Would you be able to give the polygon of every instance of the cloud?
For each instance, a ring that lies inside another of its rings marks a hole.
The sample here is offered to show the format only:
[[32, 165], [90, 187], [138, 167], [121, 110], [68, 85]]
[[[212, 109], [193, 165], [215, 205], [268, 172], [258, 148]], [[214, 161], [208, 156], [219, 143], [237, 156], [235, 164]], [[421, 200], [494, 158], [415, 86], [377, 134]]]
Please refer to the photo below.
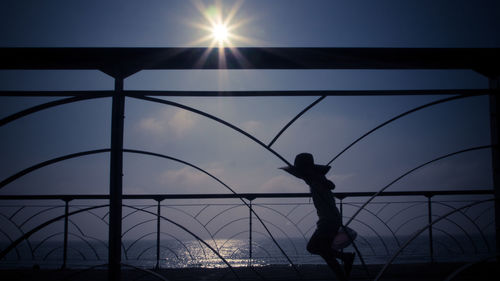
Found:
[[254, 134], [262, 127], [262, 124], [260, 122], [251, 120], [245, 122], [241, 125], [244, 130], [249, 133]]
[[141, 119], [138, 124], [139, 129], [146, 132], [150, 134], [159, 135], [164, 135], [173, 136], [176, 138], [181, 138], [183, 137], [194, 128], [196, 124], [194, 116], [190, 113], [184, 110], [178, 109], [174, 111], [166, 109], [159, 112], [154, 116]]
[[288, 192], [292, 193], [297, 192], [309, 192], [307, 185], [303, 182], [297, 179], [295, 179], [291, 176], [285, 175], [280, 175], [272, 178], [267, 181], [263, 184], [262, 184], [260, 188], [260, 192], [270, 192], [268, 193], [277, 192]]
[[[181, 189], [194, 191], [204, 193], [206, 193], [207, 188], [207, 184], [214, 185], [220, 185], [216, 181], [206, 174], [191, 167], [186, 166], [179, 169], [170, 169], [163, 172], [159, 177], [159, 184], [166, 186], [170, 186]], [[219, 165], [215, 163], [208, 164], [209, 168], [205, 169], [205, 170], [216, 177], [220, 177], [223, 173], [224, 169]]]

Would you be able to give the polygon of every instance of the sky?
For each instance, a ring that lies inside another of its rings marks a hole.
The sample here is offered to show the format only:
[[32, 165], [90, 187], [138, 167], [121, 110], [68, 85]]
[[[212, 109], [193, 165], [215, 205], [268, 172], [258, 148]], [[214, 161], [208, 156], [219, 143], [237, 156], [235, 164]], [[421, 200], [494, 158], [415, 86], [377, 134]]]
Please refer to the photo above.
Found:
[[[206, 47], [212, 44], [209, 19], [214, 16], [231, 17], [228, 45], [240, 47], [500, 47], [498, 1], [249, 1], [17, 1], [0, 2], [0, 47]], [[218, 177], [238, 192], [308, 192], [304, 184], [278, 169], [285, 165], [278, 158], [240, 134], [210, 120], [173, 107], [126, 98], [124, 147], [155, 152], [182, 159], [198, 166]], [[328, 178], [336, 183], [338, 191], [376, 191], [410, 169], [444, 154], [490, 143], [488, 97], [482, 96], [457, 100], [425, 109], [394, 122], [366, 138], [333, 162]], [[463, 70], [404, 71], [344, 70], [185, 70], [181, 71], [141, 71], [125, 80], [125, 89], [134, 90], [345, 90], [390, 89], [479, 89], [488, 88], [488, 79], [475, 72]], [[0, 175], [2, 179], [32, 165], [56, 157], [85, 150], [109, 148], [111, 99], [104, 98], [56, 107], [22, 118], [1, 128]], [[317, 163], [325, 164], [351, 142], [369, 130], [394, 116], [445, 96], [328, 97], [298, 120], [278, 140], [272, 147], [291, 162], [297, 153], [308, 151], [314, 154]], [[177, 97], [168, 99], [203, 110], [236, 125], [267, 143], [300, 111], [314, 101], [317, 97], [274, 97], [252, 98], [237, 97], [201, 98]], [[0, 194], [105, 194], [109, 192], [109, 154], [101, 154], [64, 161], [29, 174], [1, 189]], [[165, 193], [229, 193], [224, 187], [195, 169], [167, 160], [125, 153], [124, 158], [124, 194]], [[466, 189], [488, 189], [492, 186], [490, 150], [483, 150], [464, 154], [441, 161], [415, 172], [388, 190]], [[112, 78], [98, 71], [0, 71], [0, 90], [109, 90], [113, 88]], [[0, 116], [4, 117], [23, 109], [56, 98], [0, 97]]]

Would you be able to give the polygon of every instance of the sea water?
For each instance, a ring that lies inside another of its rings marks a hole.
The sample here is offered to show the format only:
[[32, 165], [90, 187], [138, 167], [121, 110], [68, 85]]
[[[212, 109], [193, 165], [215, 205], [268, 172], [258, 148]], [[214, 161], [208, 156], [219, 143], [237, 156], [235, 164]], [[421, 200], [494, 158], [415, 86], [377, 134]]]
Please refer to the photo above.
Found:
[[[171, 239], [161, 240], [159, 246], [159, 257], [157, 257], [157, 240], [123, 241], [122, 254], [122, 263], [148, 268], [157, 267], [168, 268], [202, 267], [206, 268], [227, 267], [226, 262], [234, 267], [251, 265], [256, 266], [262, 266], [276, 264], [287, 264], [291, 261], [295, 264], [321, 264], [325, 262], [318, 256], [309, 254], [306, 250], [307, 238], [277, 238], [276, 243], [270, 239], [259, 239], [253, 240], [251, 250], [249, 239], [208, 239], [203, 242], [195, 240], [184, 241]], [[410, 237], [401, 237], [397, 239], [389, 237], [362, 237], [357, 239], [356, 244], [357, 250], [350, 246], [344, 250], [358, 253], [355, 263], [360, 263], [359, 254], [366, 264], [385, 264], [392, 256], [398, 254], [395, 263], [412, 263], [427, 262], [431, 260], [431, 246], [426, 235], [418, 237], [404, 249], [399, 251], [401, 247]], [[445, 262], [465, 262], [483, 259], [493, 254], [495, 248], [493, 236], [456, 237], [452, 239], [435, 235], [432, 246], [433, 260]], [[36, 264], [44, 268], [56, 268], [61, 267], [63, 260], [63, 241], [54, 241], [41, 243], [37, 242], [23, 243], [9, 253], [0, 263], [0, 267], [4, 268], [21, 267], [30, 267]], [[107, 264], [107, 245], [97, 241], [85, 241], [69, 240], [68, 245], [66, 266], [73, 268], [86, 268], [91, 266]], [[7, 244], [1, 244], [3, 250]]]

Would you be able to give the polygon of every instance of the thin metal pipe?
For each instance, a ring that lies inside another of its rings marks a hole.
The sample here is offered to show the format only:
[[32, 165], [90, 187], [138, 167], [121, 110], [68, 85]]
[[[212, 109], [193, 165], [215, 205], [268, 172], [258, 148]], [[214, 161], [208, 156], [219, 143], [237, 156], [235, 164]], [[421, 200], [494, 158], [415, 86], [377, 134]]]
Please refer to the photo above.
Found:
[[[136, 98], [164, 104], [173, 106], [181, 108], [201, 115], [220, 123], [225, 125], [241, 133], [254, 141], [276, 156], [288, 165], [292, 165], [288, 161], [275, 151], [267, 146], [259, 140], [253, 136], [241, 129], [221, 119], [209, 114], [199, 110], [183, 105], [169, 101], [143, 96], [145, 97], [136, 97]], [[303, 278], [299, 270], [281, 247], [262, 220], [255, 211], [253, 211], [255, 215], [269, 234], [274, 243], [285, 257], [301, 279]], [[226, 186], [230, 191], [236, 195], [238, 194], [234, 190], [227, 186]], [[242, 197], [239, 197], [242, 202], [248, 207], [248, 203], [245, 202]]]
[[68, 238], [68, 222], [69, 204], [69, 200], [65, 200], [65, 208], [64, 215], [65, 213], [64, 222], [64, 232], [63, 251], [63, 260], [62, 269], [64, 269], [66, 268], [67, 258]]
[[434, 255], [433, 238], [432, 219], [432, 205], [431, 196], [429, 196], [428, 199], [428, 216], [429, 234], [429, 254], [431, 263], [435, 262], [434, 261]]
[[157, 269], [157, 271], [160, 267], [159, 260], [160, 262], [160, 234], [161, 228], [160, 222], [161, 222], [160, 218], [161, 214], [161, 204], [160, 206], [161, 201], [159, 199], [157, 202], [157, 214], [156, 241], [156, 264], [155, 269]]
[[114, 90], [104, 90], [70, 91], [24, 91], [20, 90], [20, 91], [13, 90], [11, 91], [0, 91], [0, 97], [71, 97], [88, 96], [92, 96], [89, 98], [109, 97], [113, 95]]
[[111, 151], [108, 149], [96, 149], [98, 150], [93, 150], [81, 152], [70, 154], [63, 156], [54, 158], [37, 164], [23, 170], [5, 179], [0, 182], [0, 189], [4, 187], [8, 184], [17, 179], [25, 175], [43, 167], [62, 161], [83, 156], [102, 153]]
[[400, 180], [406, 176], [423, 167], [427, 165], [451, 156], [471, 151], [479, 150], [483, 149], [490, 148], [493, 146], [491, 145], [486, 145], [482, 146], [479, 146], [461, 150], [441, 156], [429, 161], [422, 164], [406, 172], [375, 193], [357, 210], [346, 224], [347, 227], [352, 221], [366, 206], [369, 203], [376, 197], [378, 196], [389, 187]]
[[[124, 194], [122, 199], [150, 199], [154, 200], [159, 199], [212, 199], [245, 198], [249, 197], [258, 198], [306, 198], [310, 197], [310, 193], [240, 193], [236, 195], [232, 193], [228, 194]], [[415, 196], [423, 196], [430, 195], [434, 196], [443, 195], [493, 195], [494, 190], [488, 189], [473, 189], [471, 190], [438, 190], [416, 191], [387, 191], [379, 193], [378, 196], [382, 197]], [[72, 195], [65, 194], [61, 195], [0, 195], [0, 200], [63, 200], [70, 199], [74, 200], [79, 199], [109, 200], [109, 195], [103, 194], [76, 194]], [[372, 196], [378, 192], [337, 192], [334, 194], [336, 198], [359, 197], [365, 197]]]
[[282, 128], [278, 133], [272, 140], [268, 145], [269, 148], [273, 145], [278, 138], [282, 135], [287, 128], [291, 125], [299, 118], [305, 113], [317, 104], [323, 100], [327, 96], [323, 95], [308, 106], [305, 108], [299, 113]]
[[111, 281], [120, 281], [121, 277], [121, 247], [122, 217], [122, 201], [123, 151], [124, 121], [124, 117], [125, 97], [122, 93], [123, 89], [123, 78], [115, 78], [115, 91], [112, 100], [111, 133], [110, 156], [110, 176], [109, 191], [110, 197], [109, 202], [110, 206], [109, 210], [108, 263], [108, 279]]
[[249, 204], [249, 257], [248, 264], [251, 268], [252, 264], [252, 242], [253, 244], [252, 235], [252, 202], [250, 199]]
[[381, 277], [388, 267], [405, 248], [417, 237], [423, 232], [431, 226], [453, 214], [460, 211], [461, 210], [475, 205], [480, 204], [485, 202], [494, 201], [494, 199], [487, 199], [485, 200], [477, 201], [461, 207], [457, 209], [453, 210], [448, 213], [443, 215], [435, 220], [430, 224], [415, 232], [394, 254], [379, 272], [374, 281], [378, 281]]
[[[202, 243], [211, 250], [226, 264], [236, 277], [239, 281], [240, 279], [238, 275], [234, 270], [233, 268], [225, 258], [221, 256], [219, 252], [217, 251], [202, 239], [191, 231], [182, 225], [164, 216], [160, 216], [160, 218], [165, 220], [173, 224], [181, 229], [185, 231], [192, 236]], [[130, 208], [132, 209], [139, 210], [142, 212], [148, 213], [152, 215], [156, 215], [156, 214], [150, 211], [136, 208], [136, 207], [128, 205], [124, 205], [122, 206]]]
[[[23, 241], [27, 239], [32, 235], [47, 226], [51, 224], [64, 218], [66, 216], [64, 215], [60, 215], [45, 222], [35, 227], [29, 231], [25, 233], [4, 249], [0, 252], [0, 260], [4, 258], [10, 251], [16, 247]], [[101, 205], [89, 207], [74, 211], [68, 213], [68, 216], [70, 216], [83, 212], [91, 210], [110, 206], [107, 204], [105, 205]]]
[[130, 96], [137, 99], [139, 99], [159, 103], [176, 107], [186, 110], [213, 120], [234, 130], [242, 134], [261, 146], [273, 154], [281, 160], [287, 165], [291, 166], [290, 162], [289, 162], [282, 156], [274, 150], [269, 147], [252, 135], [238, 127], [230, 123], [212, 115], [194, 108], [174, 102], [161, 99], [144, 96]]
[[403, 89], [399, 90], [289, 90], [267, 91], [185, 91], [179, 90], [173, 91], [135, 90], [125, 90], [124, 93], [129, 97], [152, 96], [177, 97], [262, 97], [271, 96], [288, 97], [292, 96], [296, 97], [301, 96], [406, 96], [439, 95], [481, 95], [497, 93], [499, 90], [489, 89], [428, 89], [408, 90]]
[[53, 101], [34, 106], [24, 110], [15, 113], [1, 119], [0, 120], [0, 127], [18, 119], [26, 116], [43, 110], [61, 105], [72, 103], [85, 100], [95, 99], [100, 98], [109, 97], [112, 95], [86, 95], [82, 96], [76, 96], [68, 98]]
[[479, 96], [479, 94], [476, 95], [472, 94], [464, 94], [461, 95], [449, 97], [435, 101], [422, 105], [400, 114], [386, 121], [372, 129], [367, 132], [358, 138], [346, 147], [329, 161], [327, 164], [328, 166], [349, 149], [357, 143], [372, 133], [385, 126], [409, 114], [423, 109], [431, 106], [447, 102], [454, 100], [475, 96]]

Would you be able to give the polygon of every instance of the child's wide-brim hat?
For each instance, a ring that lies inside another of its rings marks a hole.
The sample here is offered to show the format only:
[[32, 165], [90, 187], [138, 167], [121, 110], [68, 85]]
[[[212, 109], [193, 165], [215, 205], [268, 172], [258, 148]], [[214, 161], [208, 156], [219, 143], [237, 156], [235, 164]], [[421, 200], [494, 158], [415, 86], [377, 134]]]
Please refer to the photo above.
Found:
[[299, 153], [295, 158], [293, 166], [288, 166], [280, 168], [293, 175], [296, 177], [303, 179], [305, 175], [313, 173], [317, 173], [325, 176], [330, 169], [330, 166], [314, 164], [314, 159], [312, 154], [308, 153]]

